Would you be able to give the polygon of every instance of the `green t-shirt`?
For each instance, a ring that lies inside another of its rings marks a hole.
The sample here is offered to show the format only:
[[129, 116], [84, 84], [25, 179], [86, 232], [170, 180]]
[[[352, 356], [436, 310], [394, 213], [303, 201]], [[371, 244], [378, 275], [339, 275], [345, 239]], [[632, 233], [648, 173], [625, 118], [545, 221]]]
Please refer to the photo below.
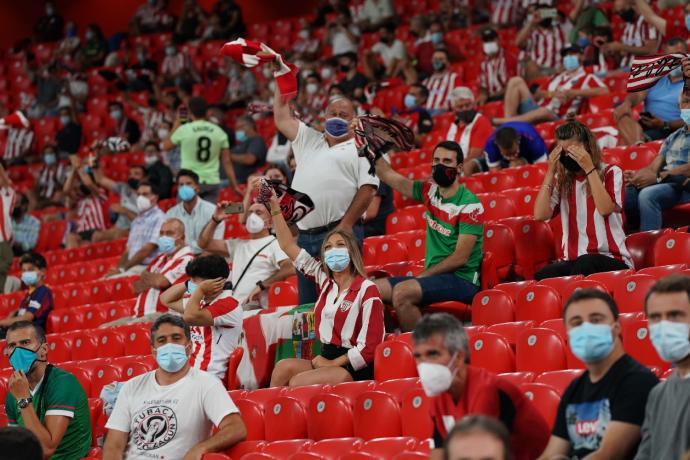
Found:
[[426, 208], [425, 217], [427, 224], [426, 240], [425, 269], [436, 265], [446, 258], [455, 251], [458, 237], [463, 234], [476, 235], [477, 239], [467, 263], [457, 269], [453, 274], [479, 287], [482, 256], [483, 230], [482, 220], [483, 214], [483, 207], [479, 199], [470, 191], [461, 185], [454, 196], [447, 198], [443, 198], [438, 191], [438, 186], [431, 182], [414, 181], [413, 198], [425, 204]]
[[[86, 393], [77, 379], [73, 374], [53, 366], [47, 379], [40, 383], [33, 395], [33, 400], [32, 404], [42, 423], [47, 415], [67, 416], [71, 419], [60, 444], [50, 460], [70, 460], [79, 459], [86, 456], [90, 448], [92, 438], [89, 407]], [[5, 410], [8, 418], [9, 425], [25, 426], [18, 406], [16, 399], [11, 393], [7, 393]], [[43, 404], [39, 407], [42, 392], [43, 394]]]
[[229, 149], [229, 142], [227, 134], [219, 126], [204, 120], [197, 120], [182, 125], [175, 130], [171, 137], [171, 142], [180, 146], [181, 168], [191, 170], [198, 174], [202, 184], [218, 184], [220, 180], [219, 170], [221, 149]]

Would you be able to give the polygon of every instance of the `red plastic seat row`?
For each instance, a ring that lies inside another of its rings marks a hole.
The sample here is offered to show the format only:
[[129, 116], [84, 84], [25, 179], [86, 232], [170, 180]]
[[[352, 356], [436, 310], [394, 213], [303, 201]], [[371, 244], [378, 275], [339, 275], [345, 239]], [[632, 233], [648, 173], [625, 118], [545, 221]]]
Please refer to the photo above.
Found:
[[47, 323], [47, 332], [54, 333], [96, 328], [105, 323], [131, 315], [134, 304], [134, 300], [122, 300], [88, 305], [66, 309], [61, 309], [53, 310], [49, 315]]

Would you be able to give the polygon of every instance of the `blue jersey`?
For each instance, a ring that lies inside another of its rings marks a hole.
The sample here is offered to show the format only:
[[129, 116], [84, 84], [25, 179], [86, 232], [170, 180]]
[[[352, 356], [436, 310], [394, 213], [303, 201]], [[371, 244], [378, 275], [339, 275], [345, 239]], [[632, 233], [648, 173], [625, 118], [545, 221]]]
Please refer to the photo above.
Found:
[[[532, 124], [524, 122], [508, 122], [498, 127], [497, 130], [502, 128], [509, 127], [515, 129], [519, 136], [519, 157], [523, 158], [530, 164], [545, 160], [548, 155], [547, 147], [543, 140]], [[493, 168], [499, 167], [504, 168], [509, 166], [509, 161], [504, 158], [500, 153], [499, 149], [495, 142], [496, 132], [495, 130], [487, 140], [484, 149], [485, 154], [488, 165]]]

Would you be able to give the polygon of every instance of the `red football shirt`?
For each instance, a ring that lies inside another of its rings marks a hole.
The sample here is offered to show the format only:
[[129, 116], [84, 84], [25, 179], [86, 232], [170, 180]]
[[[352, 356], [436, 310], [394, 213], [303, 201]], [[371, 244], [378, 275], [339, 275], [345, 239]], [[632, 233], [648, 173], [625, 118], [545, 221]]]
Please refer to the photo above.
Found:
[[549, 427], [541, 415], [526, 396], [512, 383], [483, 369], [467, 366], [466, 389], [456, 404], [448, 391], [433, 399], [431, 409], [435, 427], [435, 438], [444, 439], [455, 423], [466, 415], [486, 415], [502, 421], [511, 434], [511, 446], [515, 460], [534, 460], [544, 451], [550, 437]]

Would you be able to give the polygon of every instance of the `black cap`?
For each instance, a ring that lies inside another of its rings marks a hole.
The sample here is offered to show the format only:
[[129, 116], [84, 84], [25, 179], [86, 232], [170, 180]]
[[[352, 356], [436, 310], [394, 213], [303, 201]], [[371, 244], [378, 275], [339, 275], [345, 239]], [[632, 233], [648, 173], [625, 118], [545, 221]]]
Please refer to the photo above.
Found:
[[490, 28], [486, 28], [481, 31], [481, 37], [482, 41], [487, 42], [493, 41], [497, 39], [498, 38], [498, 34], [495, 30]]
[[571, 44], [567, 46], [563, 48], [562, 48], [560, 52], [561, 56], [565, 56], [569, 54], [578, 53], [578, 54], [582, 53], [582, 48], [575, 44]]

